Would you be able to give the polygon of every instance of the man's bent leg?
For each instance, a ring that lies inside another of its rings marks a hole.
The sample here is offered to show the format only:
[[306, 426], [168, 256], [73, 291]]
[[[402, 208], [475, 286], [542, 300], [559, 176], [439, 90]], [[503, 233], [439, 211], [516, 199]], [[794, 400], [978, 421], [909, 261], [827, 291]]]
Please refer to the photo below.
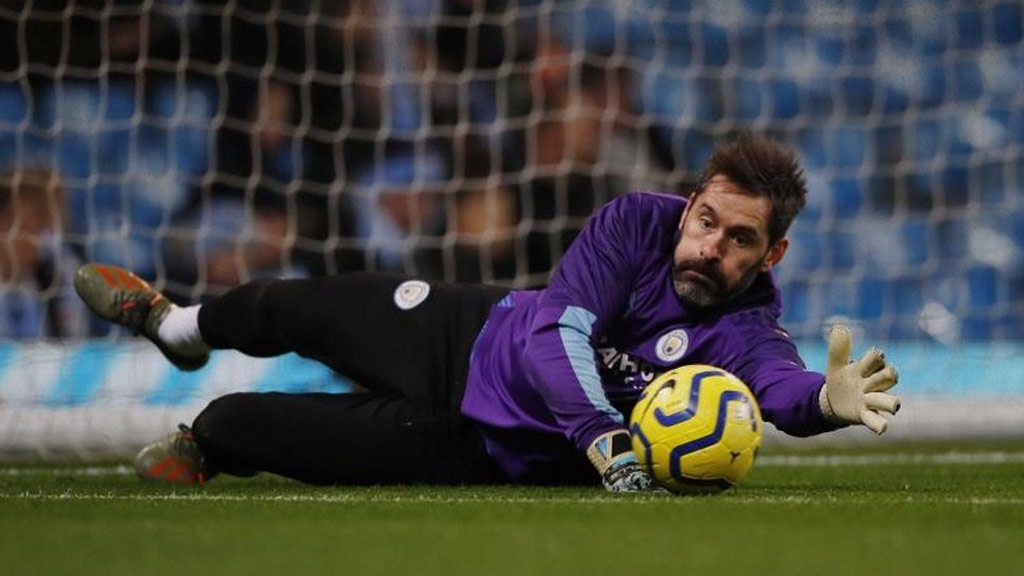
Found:
[[[477, 431], [458, 415], [429, 417], [411, 402], [375, 393], [323, 394], [238, 393], [215, 399], [196, 419], [192, 428], [196, 441], [204, 455], [204, 464], [208, 472], [247, 475], [257, 472], [270, 472], [312, 484], [438, 483], [475, 483], [500, 481], [499, 475], [483, 449]], [[451, 418], [460, 420], [453, 425]]]
[[398, 303], [402, 287], [410, 283], [407, 277], [382, 274], [352, 273], [324, 278], [257, 281], [233, 289], [199, 309], [198, 323], [203, 339], [214, 348], [235, 349], [252, 356], [266, 356], [292, 352], [321, 362], [367, 388], [430, 403], [440, 411], [459, 405], [470, 349], [492, 305], [503, 297], [508, 290], [490, 287], [432, 284], [419, 301]]

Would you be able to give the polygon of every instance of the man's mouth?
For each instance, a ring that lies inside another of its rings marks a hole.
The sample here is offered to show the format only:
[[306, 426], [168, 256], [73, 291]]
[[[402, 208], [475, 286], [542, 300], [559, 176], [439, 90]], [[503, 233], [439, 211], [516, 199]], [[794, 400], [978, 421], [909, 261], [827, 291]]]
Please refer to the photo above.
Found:
[[693, 269], [686, 269], [681, 271], [681, 276], [687, 280], [696, 282], [714, 290], [718, 290], [720, 287], [717, 281], [710, 276]]

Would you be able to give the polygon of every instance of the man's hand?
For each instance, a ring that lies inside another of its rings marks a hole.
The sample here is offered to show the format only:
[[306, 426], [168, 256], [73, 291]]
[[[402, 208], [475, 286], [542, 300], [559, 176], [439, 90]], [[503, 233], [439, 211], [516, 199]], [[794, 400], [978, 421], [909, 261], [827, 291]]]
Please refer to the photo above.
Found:
[[601, 476], [603, 484], [608, 491], [622, 493], [653, 492], [667, 492], [664, 488], [660, 487], [654, 480], [640, 465], [632, 450], [629, 434], [624, 430], [618, 430], [598, 436], [588, 449], [586, 454]]
[[850, 332], [845, 326], [837, 325], [832, 328], [829, 338], [828, 361], [825, 383], [819, 395], [819, 403], [826, 418], [838, 424], [863, 424], [877, 434], [885, 433], [889, 421], [879, 413], [895, 414], [900, 408], [900, 398], [886, 392], [898, 383], [898, 373], [894, 366], [886, 363], [884, 353], [876, 348], [869, 349], [857, 362], [850, 362], [852, 344]]

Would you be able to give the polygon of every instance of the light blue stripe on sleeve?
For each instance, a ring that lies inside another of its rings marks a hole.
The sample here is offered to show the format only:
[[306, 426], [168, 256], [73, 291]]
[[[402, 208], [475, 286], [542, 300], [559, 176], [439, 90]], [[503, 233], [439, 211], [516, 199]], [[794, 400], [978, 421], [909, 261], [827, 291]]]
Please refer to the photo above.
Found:
[[116, 347], [108, 342], [85, 342], [76, 348], [70, 361], [61, 366], [59, 377], [55, 385], [44, 397], [42, 403], [49, 406], [77, 406], [89, 403], [106, 378], [110, 365], [118, 354]]
[[590, 403], [599, 411], [612, 417], [619, 423], [623, 423], [623, 417], [611, 404], [604, 393], [598, 372], [593, 348], [589, 342], [593, 324], [596, 319], [594, 314], [580, 307], [568, 306], [559, 320], [560, 327], [559, 334], [564, 348], [574, 373]]

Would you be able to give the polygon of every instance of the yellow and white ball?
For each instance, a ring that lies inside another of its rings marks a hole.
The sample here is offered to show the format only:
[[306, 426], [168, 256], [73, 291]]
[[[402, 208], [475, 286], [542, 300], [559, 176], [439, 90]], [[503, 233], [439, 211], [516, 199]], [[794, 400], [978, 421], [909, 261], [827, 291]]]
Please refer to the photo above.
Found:
[[743, 479], [751, 469], [762, 442], [763, 423], [759, 407], [753, 395], [743, 382], [725, 370], [707, 365], [688, 365], [664, 373], [647, 386], [632, 412], [630, 426], [633, 449], [641, 463], [659, 484], [676, 493], [715, 493], [729, 488]]

